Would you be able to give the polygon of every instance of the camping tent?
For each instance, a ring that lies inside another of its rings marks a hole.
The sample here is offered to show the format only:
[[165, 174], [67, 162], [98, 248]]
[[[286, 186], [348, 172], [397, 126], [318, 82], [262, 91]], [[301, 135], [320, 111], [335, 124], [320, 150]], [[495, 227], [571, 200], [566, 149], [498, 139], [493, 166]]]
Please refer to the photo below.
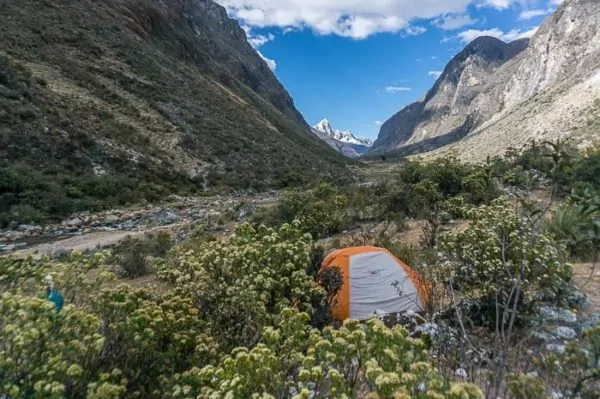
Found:
[[364, 320], [375, 314], [394, 313], [423, 310], [428, 296], [429, 285], [405, 264], [385, 249], [375, 247], [363, 246], [341, 249], [333, 252], [327, 256], [322, 265], [321, 271], [333, 267], [338, 267], [342, 274], [343, 284], [336, 296], [333, 305], [333, 318], [341, 321], [348, 319]]

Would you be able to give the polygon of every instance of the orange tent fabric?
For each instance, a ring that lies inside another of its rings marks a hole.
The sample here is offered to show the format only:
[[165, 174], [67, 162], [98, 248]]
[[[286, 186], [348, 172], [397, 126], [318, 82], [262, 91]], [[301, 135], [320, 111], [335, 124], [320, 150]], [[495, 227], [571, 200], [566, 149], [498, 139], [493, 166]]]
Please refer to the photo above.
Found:
[[363, 246], [337, 250], [327, 256], [323, 262], [321, 270], [337, 266], [342, 274], [343, 283], [332, 304], [334, 319], [342, 321], [349, 318], [361, 320], [366, 319], [376, 312], [393, 313], [398, 313], [410, 310], [417, 311], [423, 310], [427, 302], [430, 290], [430, 284], [421, 278], [407, 265], [385, 249], [371, 246]]

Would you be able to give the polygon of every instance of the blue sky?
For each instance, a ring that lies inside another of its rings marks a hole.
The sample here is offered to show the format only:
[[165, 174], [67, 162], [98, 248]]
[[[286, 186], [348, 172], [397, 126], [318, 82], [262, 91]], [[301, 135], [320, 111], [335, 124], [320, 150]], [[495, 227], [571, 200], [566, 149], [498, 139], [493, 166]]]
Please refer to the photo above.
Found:
[[296, 106], [311, 125], [326, 117], [334, 127], [342, 130], [349, 129], [356, 135], [376, 139], [380, 124], [409, 103], [423, 96], [448, 61], [470, 41], [481, 35], [495, 36], [507, 41], [530, 36], [562, 0], [216, 0], [227, 8], [230, 16], [239, 20], [246, 31], [250, 42], [265, 59], [294, 99]]

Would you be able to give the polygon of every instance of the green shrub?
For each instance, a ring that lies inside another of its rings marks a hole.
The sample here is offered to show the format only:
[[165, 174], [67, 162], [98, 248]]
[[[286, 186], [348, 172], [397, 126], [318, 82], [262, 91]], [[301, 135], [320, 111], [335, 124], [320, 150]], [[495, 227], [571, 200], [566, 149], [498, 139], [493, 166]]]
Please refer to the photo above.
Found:
[[595, 190], [600, 190], [600, 151], [596, 152], [593, 152], [584, 157], [578, 162], [574, 166], [572, 183], [576, 183], [580, 185], [586, 185]]
[[302, 231], [309, 234], [316, 239], [327, 237], [340, 232], [349, 227], [350, 221], [347, 211], [349, 199], [337, 189], [326, 183], [322, 183], [311, 191], [293, 191], [285, 193], [278, 203], [274, 211], [255, 220], [254, 223], [263, 222], [270, 226], [276, 226], [297, 220]]
[[571, 257], [582, 260], [589, 260], [596, 261], [600, 248], [600, 225], [598, 217], [600, 217], [600, 195], [596, 192], [588, 190], [578, 192], [574, 191], [561, 206], [554, 210], [546, 221], [546, 227], [549, 232], [555, 236], [557, 240], [564, 244], [568, 250]]
[[[485, 322], [495, 324], [499, 320], [504, 320], [516, 309], [516, 317], [522, 317], [532, 303], [531, 296], [535, 291], [543, 291], [550, 297], [559, 295], [571, 280], [571, 269], [564, 261], [561, 245], [550, 235], [541, 230], [536, 224], [534, 217], [516, 214], [508, 199], [503, 198], [493, 201], [491, 205], [473, 209], [467, 213], [471, 222], [467, 229], [457, 234], [444, 237], [441, 243], [443, 265], [440, 269], [440, 273], [445, 274], [459, 290], [461, 298], [479, 302], [488, 312]], [[513, 308], [516, 302], [521, 305]]]
[[600, 324], [584, 331], [581, 340], [574, 341], [567, 344], [564, 352], [558, 353], [541, 354], [534, 359], [534, 363], [538, 365], [541, 372], [536, 377], [515, 373], [509, 375], [510, 392], [517, 398], [534, 399], [552, 394], [548, 388], [553, 387], [554, 392], [565, 397], [595, 399], [598, 395], [598, 383], [600, 379]]
[[170, 234], [166, 232], [159, 232], [157, 233], [147, 233], [141, 238], [136, 238], [128, 237], [116, 247], [113, 251], [112, 261], [118, 268], [119, 273], [124, 277], [131, 278], [141, 277], [152, 272], [152, 262], [149, 257], [164, 257], [173, 245], [173, 240]]
[[439, 212], [443, 210], [445, 202], [458, 197], [471, 204], [488, 203], [500, 195], [497, 180], [501, 167], [496, 164], [494, 160], [489, 160], [483, 165], [467, 165], [452, 157], [447, 157], [428, 164], [409, 161], [402, 165], [397, 175], [397, 183], [393, 185], [385, 199], [387, 212], [401, 214], [416, 218], [426, 218], [437, 217]]
[[195, 249], [175, 248], [158, 270], [158, 276], [173, 286], [174, 291], [195, 300], [207, 321], [211, 322], [214, 336], [227, 348], [243, 345], [253, 345], [258, 341], [263, 327], [272, 323], [273, 318], [283, 307], [295, 305], [312, 315], [325, 304], [326, 293], [307, 272], [310, 259], [310, 238], [301, 231], [299, 223], [286, 224], [276, 231], [263, 226], [255, 230], [248, 224], [239, 225], [231, 236], [223, 240], [200, 243]]
[[174, 397], [289, 397], [300, 398], [314, 396], [319, 397], [355, 397], [367, 394], [366, 397], [483, 399], [483, 395], [479, 388], [470, 384], [460, 384], [450, 387], [437, 375], [429, 362], [422, 342], [408, 337], [407, 332], [399, 327], [388, 329], [381, 321], [373, 319], [363, 324], [353, 321], [346, 322], [340, 329], [326, 328], [321, 332], [309, 329], [309, 314], [295, 312], [291, 309], [282, 309], [276, 326], [264, 328], [260, 343], [253, 348], [237, 348], [217, 364], [193, 369], [183, 374], [175, 375], [172, 382]]

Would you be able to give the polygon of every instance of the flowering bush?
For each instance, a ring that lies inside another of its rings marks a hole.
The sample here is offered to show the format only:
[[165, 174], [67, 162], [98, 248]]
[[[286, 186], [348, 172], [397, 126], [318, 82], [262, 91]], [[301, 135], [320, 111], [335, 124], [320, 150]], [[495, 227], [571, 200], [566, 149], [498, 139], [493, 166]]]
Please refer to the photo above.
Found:
[[[3, 272], [1, 284], [3, 292], [0, 302], [0, 393], [11, 398], [28, 397], [62, 398], [66, 397], [117, 398], [125, 392], [134, 397], [160, 397], [161, 381], [175, 372], [188, 369], [192, 364], [203, 365], [215, 358], [218, 348], [208, 334], [207, 326], [198, 316], [198, 310], [190, 299], [167, 294], [159, 295], [143, 291], [134, 291], [127, 285], [108, 290], [104, 284], [115, 279], [104, 264], [104, 255], [98, 254], [88, 258], [74, 251], [64, 262], [50, 262], [46, 257], [39, 260], [27, 259], [0, 258], [0, 268]], [[50, 301], [42, 298], [45, 293], [41, 278], [48, 273], [53, 276], [57, 288], [63, 293], [66, 305], [59, 313]]]
[[538, 230], [533, 217], [517, 214], [506, 198], [493, 201], [491, 205], [468, 210], [467, 214], [471, 222], [467, 229], [455, 235], [445, 237], [441, 244], [444, 270], [449, 273], [454, 285], [460, 287], [460, 292], [465, 298], [487, 300], [492, 298], [500, 303], [500, 307], [512, 306], [515, 302], [520, 303], [535, 291], [544, 290], [550, 293], [558, 293], [570, 281], [571, 271], [569, 266], [563, 262], [561, 247], [550, 235]]
[[12, 397], [36, 397], [63, 398], [66, 394], [84, 397], [87, 390], [86, 378], [90, 370], [90, 361], [99, 356], [104, 345], [104, 338], [98, 331], [100, 323], [96, 317], [76, 309], [71, 305], [66, 306], [60, 314], [56, 312], [53, 305], [49, 302], [36, 298], [4, 293], [0, 300], [0, 367], [0, 389]]
[[218, 363], [201, 369], [195, 368], [173, 377], [173, 398], [250, 397], [265, 398], [354, 397], [437, 398], [484, 398], [479, 388], [468, 384], [448, 386], [427, 361], [427, 353], [422, 342], [408, 337], [406, 331], [399, 327], [388, 329], [380, 320], [372, 319], [365, 323], [350, 321], [339, 329], [326, 328], [322, 331], [308, 327], [309, 315], [286, 308], [280, 314], [280, 319], [276, 327], [266, 327], [263, 332], [261, 342], [252, 349], [240, 347], [235, 349]]
[[116, 289], [102, 291], [94, 301], [93, 312], [102, 322], [100, 330], [105, 340], [105, 349], [95, 361], [95, 366], [99, 369], [109, 371], [118, 367], [126, 383], [128, 393], [137, 393], [139, 397], [159, 397], [161, 390], [160, 381], [172, 373], [185, 370], [194, 365], [206, 364], [217, 356], [218, 347], [208, 333], [207, 325], [198, 317], [198, 310], [190, 299], [174, 295], [158, 296], [143, 290], [132, 291], [128, 286], [121, 286]]
[[259, 339], [264, 326], [272, 324], [273, 317], [284, 307], [295, 306], [311, 315], [325, 306], [326, 293], [307, 272], [310, 259], [310, 236], [302, 233], [297, 222], [291, 225], [286, 224], [277, 231], [263, 227], [255, 230], [248, 224], [239, 225], [231, 236], [220, 241], [202, 243], [194, 250], [175, 249], [159, 269], [158, 274], [160, 278], [170, 283], [176, 292], [187, 298], [191, 298], [199, 307], [201, 316], [211, 324], [213, 335], [226, 347], [255, 344]]

